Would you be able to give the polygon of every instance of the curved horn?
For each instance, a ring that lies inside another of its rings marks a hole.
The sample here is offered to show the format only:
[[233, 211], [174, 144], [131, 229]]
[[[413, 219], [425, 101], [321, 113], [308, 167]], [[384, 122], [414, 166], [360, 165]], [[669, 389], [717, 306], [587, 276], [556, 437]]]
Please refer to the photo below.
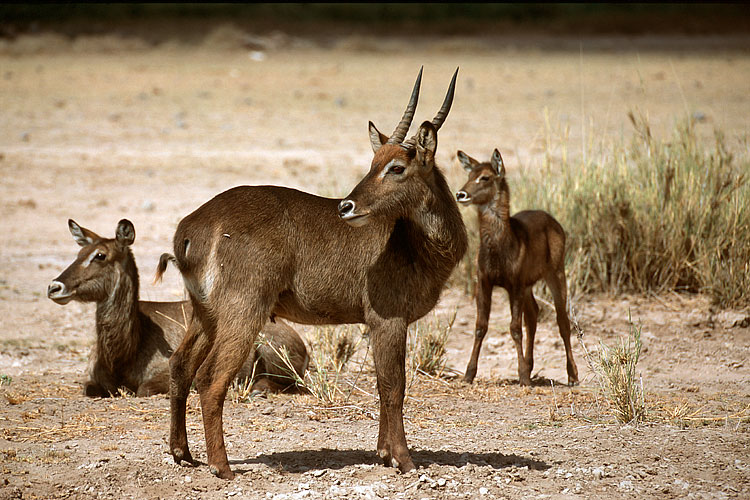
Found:
[[421, 67], [418, 76], [414, 85], [410, 100], [400, 122], [386, 143], [393, 144], [401, 144], [405, 137], [409, 129], [416, 109], [421, 82], [423, 67]]
[[[459, 68], [457, 68], [453, 76], [442, 105], [435, 117], [431, 122], [437, 131], [443, 124], [451, 108], [454, 95], [456, 81]], [[413, 136], [403, 143], [403, 146], [410, 147], [416, 143], [416, 136]]]
[[459, 68], [457, 68], [453, 76], [447, 92], [446, 96], [440, 109], [432, 121], [432, 122], [437, 132], [440, 128], [446, 119], [451, 107], [454, 95], [456, 80]]

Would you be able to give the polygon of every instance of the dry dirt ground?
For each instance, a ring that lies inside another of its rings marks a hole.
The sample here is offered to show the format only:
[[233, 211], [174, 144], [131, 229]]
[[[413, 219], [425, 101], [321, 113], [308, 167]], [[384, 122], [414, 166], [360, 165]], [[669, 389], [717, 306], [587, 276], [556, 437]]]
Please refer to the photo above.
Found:
[[[368, 119], [387, 132], [397, 123], [420, 65], [424, 65], [423, 91], [416, 121], [433, 117], [454, 69], [461, 66], [453, 111], [440, 133], [438, 160], [457, 189], [463, 176], [454, 155], [457, 148], [479, 157], [501, 148], [512, 177], [523, 167], [533, 172], [548, 151], [554, 162], [564, 149], [552, 143], [567, 129], [567, 154], [574, 157], [582, 148], [630, 136], [626, 112], [637, 109], [649, 115], [656, 134], [664, 134], [680, 116], [693, 115], [705, 137], [721, 127], [735, 148], [747, 137], [750, 113], [750, 55], [744, 42], [729, 50], [718, 40], [650, 49], [626, 39], [566, 44], [573, 50], [540, 49], [506, 40], [369, 40], [355, 36], [322, 45], [281, 35], [265, 40], [266, 50], [237, 49], [230, 30], [192, 47], [169, 43], [154, 47], [112, 37], [82, 38], [73, 43], [54, 37], [38, 37], [0, 44], [0, 309], [0, 498], [576, 498], [750, 498], [750, 329], [741, 321], [749, 311], [715, 311], [705, 297], [671, 295], [656, 297], [577, 297], [574, 304], [587, 348], [614, 343], [628, 333], [628, 313], [642, 328], [644, 351], [639, 365], [648, 403], [648, 421], [638, 426], [617, 424], [600, 395], [578, 338], [573, 343], [582, 383], [573, 390], [564, 386], [564, 357], [551, 315], [545, 315], [537, 336], [535, 387], [518, 387], [505, 295], [498, 291], [476, 383], [470, 387], [456, 378], [415, 378], [405, 408], [407, 436], [418, 471], [402, 475], [376, 461], [377, 407], [372, 367], [365, 363], [352, 397], [329, 409], [305, 395], [226, 402], [224, 425], [231, 465], [238, 475], [232, 483], [213, 478], [206, 467], [174, 466], [167, 450], [169, 403], [165, 397], [90, 399], [81, 396], [81, 384], [94, 331], [93, 306], [72, 303], [62, 308], [45, 298], [46, 286], [78, 253], [65, 225], [68, 218], [105, 235], [112, 235], [119, 218], [128, 217], [136, 226], [135, 254], [145, 282], [149, 282], [159, 254], [171, 249], [171, 237], [179, 219], [222, 190], [240, 184], [274, 183], [335, 197], [344, 196], [369, 167]], [[448, 370], [462, 373], [470, 351], [474, 318], [473, 300], [455, 286], [447, 290], [435, 313], [441, 321], [458, 311], [448, 350]], [[183, 296], [180, 279], [172, 268], [162, 286], [142, 285], [142, 299], [169, 300]], [[190, 399], [188, 429], [194, 456], [206, 460], [198, 399]], [[352, 363], [348, 377], [361, 370]]]

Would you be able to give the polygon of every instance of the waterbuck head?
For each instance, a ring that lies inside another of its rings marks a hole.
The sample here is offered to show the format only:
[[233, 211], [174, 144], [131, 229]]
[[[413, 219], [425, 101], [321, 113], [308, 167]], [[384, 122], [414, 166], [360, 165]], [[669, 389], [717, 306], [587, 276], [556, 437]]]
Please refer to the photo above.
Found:
[[458, 68], [454, 74], [447, 93], [441, 108], [433, 120], [423, 122], [414, 136], [405, 141], [417, 104], [422, 74], [421, 68], [407, 107], [400, 122], [390, 137], [384, 135], [369, 121], [370, 141], [375, 154], [368, 173], [339, 205], [339, 217], [353, 226], [360, 226], [375, 218], [386, 217], [390, 220], [408, 216], [415, 206], [425, 203], [434, 185], [435, 165], [435, 153], [437, 146], [437, 132], [444, 122], [452, 105]]
[[59, 304], [66, 304], [73, 299], [83, 302], [101, 302], [114, 294], [123, 273], [136, 276], [135, 283], [137, 288], [137, 272], [130, 248], [135, 238], [134, 225], [124, 218], [117, 224], [115, 239], [102, 238], [92, 231], [82, 227], [72, 220], [68, 220], [68, 227], [76, 242], [82, 247], [75, 261], [48, 285], [47, 297]]
[[503, 189], [503, 183], [507, 186], [505, 174], [505, 167], [499, 151], [495, 148], [489, 162], [480, 162], [459, 150], [457, 156], [464, 169], [470, 174], [468, 180], [456, 195], [457, 201], [465, 205], [485, 205], [492, 201], [497, 193]]

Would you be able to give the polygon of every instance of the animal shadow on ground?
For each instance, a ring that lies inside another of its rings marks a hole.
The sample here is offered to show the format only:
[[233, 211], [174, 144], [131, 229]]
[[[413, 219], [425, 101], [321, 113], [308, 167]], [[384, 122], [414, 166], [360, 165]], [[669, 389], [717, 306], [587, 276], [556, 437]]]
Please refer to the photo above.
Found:
[[[292, 473], [303, 473], [321, 468], [334, 469], [341, 469], [347, 466], [362, 464], [378, 465], [382, 463], [372, 451], [358, 450], [343, 450], [321, 449], [312, 450], [281, 452], [262, 454], [257, 457], [243, 460], [230, 460], [230, 464], [235, 465], [263, 464]], [[496, 470], [512, 466], [526, 466], [530, 469], [544, 471], [551, 467], [544, 462], [513, 454], [507, 455], [500, 453], [478, 453], [446, 451], [411, 450], [415, 465], [427, 467], [432, 464], [462, 467], [468, 464], [483, 466], [489, 465]], [[240, 467], [234, 470], [239, 473], [249, 472], [249, 468], [244, 470]]]
[[[545, 377], [544, 376], [534, 375], [531, 379], [531, 387], [550, 387], [554, 385], [554, 387], [569, 387], [567, 383]], [[501, 386], [519, 386], [519, 378], [505, 378], [503, 379], [499, 379], [496, 383], [496, 385]]]

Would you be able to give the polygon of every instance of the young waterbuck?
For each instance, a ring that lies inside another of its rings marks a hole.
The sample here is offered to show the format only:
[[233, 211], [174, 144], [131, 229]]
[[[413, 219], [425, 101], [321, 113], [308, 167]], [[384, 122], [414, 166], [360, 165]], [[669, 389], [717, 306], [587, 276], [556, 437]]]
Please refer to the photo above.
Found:
[[[76, 260], [49, 285], [47, 293], [50, 299], [62, 305], [74, 300], [82, 302], [96, 302], [96, 343], [90, 355], [87, 380], [84, 384], [84, 394], [93, 397], [104, 397], [116, 394], [122, 389], [144, 396], [169, 392], [169, 358], [184, 337], [187, 322], [193, 312], [190, 302], [151, 302], [138, 300], [139, 284], [138, 270], [130, 248], [135, 238], [135, 231], [131, 222], [124, 219], [118, 223], [115, 239], [104, 238], [70, 220], [68, 226], [76, 242], [82, 247]], [[238, 375], [244, 378], [257, 373], [252, 389], [279, 391], [291, 386], [292, 380], [283, 362], [270, 346], [260, 346], [255, 357], [244, 363]], [[263, 330], [268, 341], [279, 352], [286, 348], [296, 372], [303, 377], [308, 360], [305, 344], [296, 332], [285, 323], [267, 323]]]
[[[460, 191], [456, 192], [456, 199], [464, 205], [475, 204], [478, 210], [480, 234], [480, 243], [477, 267], [477, 315], [473, 348], [464, 379], [468, 384], [474, 380], [481, 346], [488, 327], [493, 286], [503, 287], [508, 293], [511, 310], [510, 332], [517, 350], [520, 385], [530, 385], [533, 366], [533, 349], [539, 309], [532, 292], [533, 284], [543, 279], [553, 294], [558, 326], [566, 350], [568, 384], [578, 383], [577, 369], [571, 348], [569, 321], [566, 310], [567, 293], [564, 263], [566, 235], [560, 224], [547, 212], [536, 210], [522, 211], [510, 217], [509, 192], [504, 164], [499, 151], [495, 149], [489, 162], [479, 162], [461, 151], [457, 152], [458, 159], [469, 174], [469, 179]], [[522, 315], [526, 330], [525, 350], [522, 344]]]
[[405, 141], [417, 105], [421, 71], [402, 119], [390, 138], [369, 124], [370, 138], [375, 155], [369, 172], [345, 199], [329, 199], [279, 186], [241, 186], [223, 192], [180, 221], [174, 237], [174, 254], [194, 308], [186, 338], [170, 359], [172, 373], [170, 450], [175, 460], [193, 462], [188, 447], [185, 418], [187, 391], [194, 378], [200, 395], [208, 460], [211, 472], [223, 478], [232, 478], [224, 444], [222, 420], [223, 403], [228, 386], [254, 342], [255, 336], [269, 315], [307, 324], [365, 323], [370, 328], [380, 402], [380, 419], [377, 451], [385, 464], [406, 471], [414, 468], [405, 439], [402, 414], [405, 385], [405, 353], [407, 326], [433, 308], [449, 275], [466, 250], [467, 237], [459, 210], [441, 171], [435, 165], [437, 134], [451, 107], [455, 85], [455, 74], [442, 106], [434, 119], [421, 124], [415, 136]]

